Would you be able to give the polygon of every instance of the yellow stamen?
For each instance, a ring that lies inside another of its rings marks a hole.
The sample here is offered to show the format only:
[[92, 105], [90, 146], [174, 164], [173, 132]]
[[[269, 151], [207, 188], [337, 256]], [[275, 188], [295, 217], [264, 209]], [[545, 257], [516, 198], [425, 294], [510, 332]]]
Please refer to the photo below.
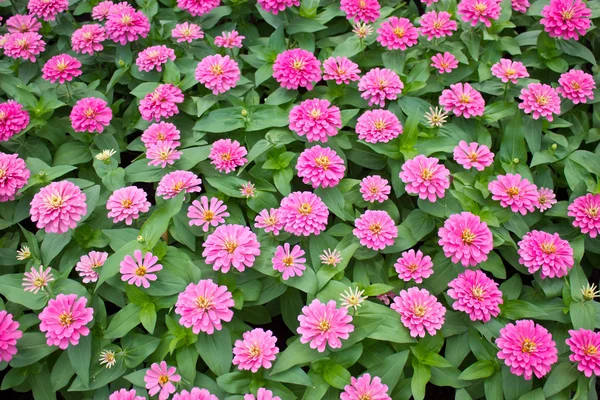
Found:
[[311, 213], [312, 212], [312, 208], [310, 204], [308, 203], [302, 203], [298, 211], [301, 215], [307, 215]]
[[74, 321], [74, 319], [71, 313], [69, 312], [64, 312], [59, 316], [59, 320], [60, 324], [64, 327], [69, 327]]
[[537, 347], [536, 343], [531, 340], [527, 338], [523, 341], [522, 346], [522, 352], [525, 353], [531, 353], [535, 351]]
[[476, 238], [476, 235], [471, 232], [470, 229], [466, 229], [464, 230], [463, 230], [461, 238], [465, 244], [472, 244]]

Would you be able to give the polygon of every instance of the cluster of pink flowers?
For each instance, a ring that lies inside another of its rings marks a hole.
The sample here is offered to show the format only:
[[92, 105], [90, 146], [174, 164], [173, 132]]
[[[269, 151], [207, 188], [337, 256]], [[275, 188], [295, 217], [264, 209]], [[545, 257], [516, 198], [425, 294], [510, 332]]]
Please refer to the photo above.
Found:
[[302, 308], [302, 312], [298, 319], [301, 325], [297, 328], [297, 332], [301, 335], [300, 340], [301, 343], [309, 343], [312, 349], [317, 349], [318, 352], [324, 352], [328, 344], [333, 349], [342, 347], [341, 339], [348, 339], [350, 333], [354, 331], [354, 327], [351, 323], [353, 319], [346, 308], [337, 308], [334, 299], [325, 304], [315, 298], [309, 305]]
[[331, 105], [329, 101], [322, 99], [308, 99], [298, 105], [293, 107], [289, 115], [289, 128], [300, 136], [306, 136], [306, 139], [310, 142], [318, 141], [326, 143], [329, 137], [335, 136], [342, 127], [341, 113], [339, 108]]
[[215, 231], [208, 236], [202, 245], [204, 249], [202, 256], [206, 258], [206, 263], [213, 266], [213, 270], [227, 273], [232, 267], [241, 272], [252, 267], [256, 257], [260, 256], [260, 245], [255, 234], [246, 226], [231, 224], [218, 226]]
[[7, 19], [5, 25], [7, 28], [9, 33], [13, 33], [20, 32], [20, 33], [31, 32], [37, 33], [42, 27], [42, 25], [34, 15], [24, 15], [16, 14]]
[[230, 310], [234, 305], [234, 301], [231, 294], [226, 286], [219, 286], [210, 279], [200, 280], [197, 284], [191, 283], [186, 287], [185, 291], [179, 294], [175, 307], [175, 313], [181, 316], [179, 323], [186, 328], [192, 328], [193, 334], [198, 334], [204, 332], [210, 335], [216, 330], [218, 331], [222, 329], [222, 325], [221, 321], [230, 322], [233, 317], [233, 311]]
[[170, 141], [160, 141], [155, 144], [147, 146], [146, 157], [149, 161], [148, 165], [157, 166], [164, 168], [168, 165], [173, 165], [176, 161], [180, 159], [182, 152], [177, 150], [178, 146]]
[[122, 45], [136, 41], [141, 37], [143, 38], [147, 37], [151, 27], [148, 19], [141, 11], [137, 11], [132, 7], [128, 5], [122, 7], [115, 5], [109, 10], [107, 21], [105, 25], [107, 38]]
[[305, 184], [311, 184], [313, 188], [324, 187], [333, 187], [337, 185], [344, 176], [345, 169], [344, 161], [339, 157], [335, 151], [328, 147], [322, 147], [317, 145], [303, 151], [300, 155], [297, 162], [296, 167], [299, 176]]
[[395, 297], [390, 307], [400, 314], [403, 325], [409, 329], [411, 337], [425, 337], [426, 333], [433, 335], [441, 328], [445, 321], [444, 317], [446, 310], [434, 295], [430, 294], [426, 289], [420, 289], [416, 287], [412, 287], [407, 290], [400, 291], [399, 296]]
[[406, 192], [412, 194], [418, 194], [421, 199], [427, 199], [431, 202], [435, 202], [437, 198], [443, 198], [446, 190], [451, 185], [449, 180], [450, 172], [444, 165], [439, 163], [439, 159], [422, 155], [419, 155], [414, 158], [406, 161], [402, 166], [402, 170], [399, 175], [400, 179], [406, 184]]
[[19, 339], [23, 336], [23, 332], [18, 329], [20, 325], [19, 322], [13, 320], [13, 315], [4, 310], [0, 310], [0, 362], [10, 362], [12, 358], [17, 352], [16, 344]]
[[247, 155], [247, 151], [245, 147], [240, 145], [240, 144], [237, 140], [225, 139], [219, 139], [213, 143], [209, 156], [211, 162], [219, 172], [223, 172], [227, 174], [234, 171], [238, 167], [244, 165], [248, 160], [244, 157]]
[[158, 144], [159, 142], [170, 141], [173, 145], [178, 146], [180, 145], [180, 132], [174, 124], [165, 122], [159, 122], [151, 125], [145, 130], [140, 138], [146, 147], [149, 147]]
[[61, 13], [68, 10], [69, 4], [69, 0], [29, 0], [27, 6], [28, 10], [31, 14], [43, 19], [45, 21], [54, 21], [57, 14]]
[[190, 14], [195, 17], [200, 16], [207, 14], [211, 11], [219, 6], [221, 2], [220, 0], [177, 0], [177, 6], [181, 9], [188, 12]]
[[269, 210], [263, 209], [255, 218], [255, 227], [264, 229], [266, 233], [272, 232], [273, 235], [279, 235], [279, 233], [283, 228], [284, 225], [281, 218], [280, 214], [279, 209], [272, 208]]
[[539, 270], [542, 278], [550, 277], [551, 278], [565, 276], [574, 265], [573, 250], [568, 241], [561, 239], [557, 233], [552, 234], [541, 231], [534, 230], [527, 233], [518, 244], [519, 263], [525, 265], [532, 274]]
[[287, 50], [277, 55], [276, 59], [273, 65], [273, 78], [283, 87], [287, 89], [297, 89], [301, 87], [312, 90], [315, 83], [321, 81], [321, 63], [313, 54], [303, 49], [298, 48]]
[[195, 71], [195, 78], [215, 95], [227, 92], [231, 88], [235, 87], [241, 76], [240, 70], [237, 62], [228, 56], [222, 56], [217, 54], [204, 57], [199, 63]]
[[100, 24], [88, 24], [78, 29], [72, 34], [71, 38], [72, 50], [78, 53], [93, 55], [97, 52], [102, 51], [104, 47], [102, 43], [106, 38], [106, 31]]
[[19, 32], [11, 33], [7, 35], [4, 45], [2, 47], [5, 55], [11, 58], [26, 60], [32, 62], [36, 62], [36, 57], [44, 51], [46, 43], [42, 40], [42, 36], [36, 32], [28, 32], [23, 33]]
[[340, 400], [361, 400], [365, 399], [374, 400], [393, 400], [387, 393], [388, 391], [388, 386], [382, 383], [381, 378], [375, 376], [371, 379], [370, 373], [366, 373], [358, 378], [351, 377], [351, 381], [350, 385], [346, 385], [343, 392], [340, 395]]
[[0, 203], [14, 200], [18, 191], [26, 185], [30, 176], [30, 172], [23, 159], [19, 158], [17, 154], [7, 154], [0, 151]]

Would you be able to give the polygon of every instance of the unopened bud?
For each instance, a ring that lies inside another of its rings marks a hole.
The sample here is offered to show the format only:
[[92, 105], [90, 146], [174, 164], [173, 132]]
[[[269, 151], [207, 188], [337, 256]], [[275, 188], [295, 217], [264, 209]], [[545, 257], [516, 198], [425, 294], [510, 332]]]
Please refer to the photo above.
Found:
[[520, 162], [519, 158], [514, 158], [513, 161], [514, 164], [518, 164]]
[[140, 235], [140, 236], [137, 237], [137, 241], [140, 243], [144, 243], [145, 242], [145, 238], [144, 237]]
[[246, 117], [248, 114], [247, 110], [245, 109], [244, 108], [241, 112], [241, 115], [244, 117]]
[[557, 149], [557, 147], [558, 147], [556, 143], [555, 143], [551, 145], [551, 148], [553, 151]]

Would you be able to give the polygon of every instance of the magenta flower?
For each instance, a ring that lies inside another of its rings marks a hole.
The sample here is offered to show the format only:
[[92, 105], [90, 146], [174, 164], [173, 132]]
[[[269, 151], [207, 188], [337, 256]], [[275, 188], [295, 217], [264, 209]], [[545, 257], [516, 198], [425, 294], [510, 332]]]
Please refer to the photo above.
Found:
[[210, 198], [210, 204], [208, 197], [202, 196], [199, 201], [195, 199], [189, 207], [187, 215], [190, 219], [189, 226], [200, 226], [204, 232], [208, 232], [210, 226], [215, 227], [225, 222], [225, 217], [229, 217], [230, 215], [224, 202], [216, 198]]
[[108, 16], [111, 9], [115, 4], [111, 1], [107, 0], [99, 3], [95, 6], [92, 9], [92, 19], [96, 20], [101, 21], [105, 20]]
[[398, 258], [394, 266], [399, 278], [407, 282], [413, 280], [417, 283], [422, 283], [423, 279], [430, 277], [434, 272], [432, 268], [433, 264], [431, 261], [431, 257], [423, 254], [420, 250], [416, 252], [412, 249], [402, 253], [402, 257]]
[[289, 195], [281, 200], [280, 208], [278, 213], [285, 231], [297, 236], [308, 236], [312, 234], [318, 235], [326, 229], [329, 212], [328, 208], [318, 196], [311, 192], [306, 191], [304, 192], [293, 192]]
[[476, 142], [468, 143], [462, 139], [453, 151], [453, 157], [455, 161], [466, 169], [474, 168], [478, 171], [482, 171], [493, 163], [494, 159], [494, 155], [486, 145], [481, 145]]
[[23, 335], [22, 331], [18, 330], [20, 325], [18, 321], [13, 321], [13, 315], [4, 310], [0, 311], [0, 362], [10, 362], [12, 358], [17, 352], [16, 344], [18, 339], [20, 339]]
[[518, 244], [519, 263], [527, 267], [530, 274], [532, 274], [541, 269], [540, 274], [542, 279], [549, 277], [552, 278], [565, 276], [574, 265], [573, 250], [568, 241], [561, 239], [557, 233], [552, 234], [541, 231], [534, 230], [527, 233]]
[[271, 13], [275, 15], [289, 7], [296, 6], [300, 6], [300, 0], [257, 0], [258, 5], [265, 11]]
[[7, 154], [0, 151], [0, 203], [6, 202], [14, 200], [17, 193], [20, 189], [26, 185], [30, 176], [30, 172], [26, 165], [24, 160], [18, 157], [18, 154]]
[[358, 85], [358, 89], [362, 92], [361, 97], [369, 101], [369, 106], [376, 104], [381, 107], [385, 107], [385, 100], [396, 100], [401, 92], [404, 86], [398, 75], [392, 70], [384, 68], [373, 68], [361, 78]]
[[280, 396], [275, 396], [272, 391], [269, 390], [264, 388], [259, 388], [256, 397], [254, 395], [250, 394], [245, 394], [244, 396], [244, 400], [281, 400]]
[[547, 209], [551, 208], [553, 204], [557, 203], [556, 196], [552, 190], [547, 188], [538, 188], [538, 196], [536, 201], [534, 204], [536, 208], [543, 212]]
[[304, 101], [299, 105], [293, 107], [289, 115], [289, 128], [300, 136], [306, 136], [308, 142], [320, 141], [326, 143], [329, 137], [335, 136], [342, 127], [341, 115], [340, 110], [337, 106], [330, 106], [330, 101], [316, 98], [314, 99], [308, 99]]
[[59, 81], [61, 85], [67, 81], [71, 81], [75, 77], [82, 75], [81, 66], [81, 62], [75, 58], [67, 54], [60, 54], [49, 59], [44, 65], [42, 69], [42, 78], [52, 83]]
[[278, 246], [272, 259], [273, 269], [282, 273], [282, 280], [287, 280], [291, 277], [298, 276], [302, 276], [303, 272], [306, 268], [304, 264], [307, 260], [303, 257], [306, 253], [296, 244], [291, 251], [290, 246], [287, 242], [282, 246]]
[[302, 307], [302, 314], [297, 318], [301, 325], [297, 328], [297, 332], [301, 335], [300, 342], [304, 344], [310, 342], [310, 348], [315, 349], [319, 352], [324, 352], [327, 344], [333, 349], [342, 347], [341, 339], [348, 339], [350, 333], [354, 331], [354, 327], [351, 323], [353, 317], [349, 315], [347, 308], [336, 308], [336, 302], [332, 299], [326, 304], [321, 303], [319, 299], [313, 299], [310, 305]]
[[87, 213], [86, 196], [79, 187], [68, 181], [64, 180], [57, 182], [53, 182], [39, 190], [39, 192], [35, 194], [31, 203], [30, 213], [32, 222], [37, 222], [36, 227], [40, 229], [44, 228], [47, 233], [65, 233], [70, 229], [75, 229], [79, 220]]
[[30, 120], [29, 113], [25, 110], [21, 104], [13, 100], [9, 100], [3, 103], [0, 103], [0, 141], [8, 141], [10, 138], [24, 130], [29, 124]]
[[582, 233], [589, 234], [591, 238], [595, 238], [600, 231], [600, 217], [599, 213], [600, 209], [600, 194], [592, 194], [588, 193], [575, 199], [568, 207], [568, 216], [576, 218], [573, 222], [573, 227], [579, 227]]
[[540, 22], [550, 37], [558, 37], [567, 40], [571, 39], [578, 40], [580, 35], [584, 36], [591, 23], [591, 17], [592, 13], [590, 8], [588, 8], [584, 2], [580, 0], [551, 0], [549, 5], [547, 5], [542, 9], [541, 14], [543, 17]]
[[165, 361], [161, 361], [160, 364], [156, 363], [153, 363], [144, 376], [144, 380], [146, 384], [145, 388], [149, 390], [149, 395], [153, 396], [159, 393], [158, 400], [167, 400], [174, 391], [175, 393], [176, 389], [172, 382], [178, 383], [181, 379], [181, 375], [176, 374], [176, 367], [169, 367]]
[[126, 389], [121, 389], [119, 390], [114, 392], [110, 395], [108, 400], [145, 400], [145, 397], [139, 396], [137, 394], [135, 389], [128, 390]]
[[168, 141], [172, 142], [174, 146], [180, 146], [180, 132], [174, 124], [166, 122], [159, 122], [151, 125], [144, 131], [141, 137], [141, 140], [147, 148], [162, 142]]
[[340, 9], [346, 13], [346, 18], [349, 20], [353, 19], [356, 22], [375, 22], [380, 16], [380, 5], [378, 0], [341, 0], [340, 5]]
[[154, 256], [151, 252], [146, 252], [142, 258], [142, 253], [139, 249], [134, 251], [134, 256], [126, 255], [123, 261], [121, 261], [120, 266], [121, 280], [138, 287], [142, 286], [145, 288], [150, 288], [150, 281], [154, 281], [158, 278], [154, 273], [163, 269], [162, 265], [157, 263], [158, 257]]
[[57, 346], [64, 351], [70, 344], [76, 346], [79, 342], [80, 336], [88, 336], [91, 330], [86, 326], [93, 318], [94, 309], [90, 307], [86, 307], [87, 303], [87, 299], [83, 297], [78, 298], [76, 294], [66, 294], [59, 293], [55, 299], [51, 299], [46, 306], [38, 316], [41, 322], [39, 326], [41, 332], [46, 332], [47, 346]]
[[431, 66], [437, 69], [440, 74], [453, 72], [451, 70], [458, 68], [458, 60], [452, 54], [448, 52], [440, 53], [434, 55], [431, 59], [432, 63]]
[[[450, 86], [450, 89], [444, 89], [439, 99], [439, 104], [448, 112], [453, 112], [457, 116], [463, 116], [468, 119], [468, 118], [476, 116], [482, 116], [484, 112], [485, 102], [481, 94], [477, 90], [473, 89], [469, 83], [458, 83]], [[497, 0], [488, 0], [494, 2]]]
[[262, 367], [266, 369], [270, 369], [272, 365], [272, 361], [276, 360], [276, 354], [280, 352], [276, 345], [277, 339], [270, 330], [265, 331], [259, 327], [250, 331], [244, 332], [242, 340], [237, 340], [233, 349], [234, 357], [232, 361], [233, 365], [237, 365], [240, 370], [251, 370], [254, 374]]
[[79, 262], [77, 262], [75, 270], [78, 272], [84, 283], [97, 282], [99, 275], [97, 270], [103, 266], [108, 256], [108, 252], [102, 252], [92, 251], [85, 255], [81, 256]]
[[165, 175], [160, 181], [156, 193], [157, 195], [162, 197], [166, 200], [177, 196], [182, 190], [186, 193], [200, 192], [201, 190], [200, 186], [203, 181], [195, 174], [189, 171], [175, 171]]
[[246, 38], [240, 34], [235, 30], [227, 32], [223, 31], [221, 36], [216, 36], [214, 42], [215, 46], [225, 48], [232, 48], [236, 47], [238, 48], [242, 48], [242, 40]]
[[382, 22], [380, 26], [377, 30], [378, 35], [377, 40], [382, 46], [389, 50], [404, 50], [417, 44], [419, 35], [418, 31], [410, 21], [406, 18], [400, 18], [393, 16]]
[[43, 52], [45, 49], [45, 43], [40, 34], [33, 32], [27, 32], [23, 33], [18, 32], [18, 33], [9, 33], [3, 47], [4, 55], [11, 58], [16, 59], [20, 58], [32, 62], [36, 62], [36, 56]]
[[211, 162], [219, 172], [224, 172], [227, 174], [234, 171], [237, 167], [245, 164], [247, 160], [244, 156], [248, 155], [245, 147], [240, 145], [239, 141], [228, 139], [219, 139], [213, 143], [209, 156]]
[[247, 199], [253, 198], [255, 195], [255, 185], [250, 181], [249, 181], [242, 184], [239, 190], [240, 194]]
[[575, 70], [573, 69], [565, 73], [560, 76], [558, 83], [561, 85], [555, 90], [565, 98], [570, 99], [575, 104], [586, 103], [588, 98], [593, 101], [594, 95], [593, 91], [597, 88], [596, 87], [593, 76], [580, 70]]
[[154, 69], [158, 71], [162, 71], [162, 65], [166, 64], [168, 60], [174, 61], [176, 58], [174, 50], [164, 45], [158, 45], [149, 47], [139, 53], [136, 60], [136, 64], [140, 71], [150, 71]]
[[124, 220], [127, 225], [132, 225], [133, 221], [139, 218], [139, 214], [147, 212], [151, 205], [147, 200], [147, 195], [145, 191], [135, 186], [130, 186], [114, 191], [108, 199], [106, 204], [106, 208], [109, 212], [107, 216], [113, 219], [113, 223], [117, 223]]
[[220, 0], [177, 0], [177, 6], [181, 9], [188, 12], [193, 16], [201, 16], [207, 14], [211, 11], [216, 8], [220, 5]]
[[189, 392], [183, 389], [180, 393], [176, 393], [173, 397], [173, 400], [219, 400], [218, 397], [212, 394], [206, 389], [202, 389], [195, 387]]
[[88, 24], [74, 31], [71, 37], [72, 50], [77, 53], [93, 55], [96, 52], [102, 51], [104, 47], [103, 47], [102, 43], [106, 38], [105, 28], [98, 24]]
[[525, 13], [527, 12], [527, 10], [530, 6], [530, 2], [527, 0], [511, 0], [511, 5], [513, 10], [518, 12]]
[[256, 257], [260, 255], [260, 245], [255, 234], [246, 226], [231, 224], [218, 226], [215, 231], [208, 236], [202, 245], [204, 249], [202, 256], [206, 258], [206, 264], [213, 265], [213, 270], [227, 273], [232, 266], [240, 272], [252, 267]]
[[600, 332], [596, 332], [582, 328], [578, 330], [569, 330], [570, 337], [566, 340], [566, 344], [569, 346], [572, 353], [569, 357], [570, 361], [577, 363], [577, 369], [585, 374], [585, 376], [589, 378], [593, 375], [600, 376]]
[[376, 201], [381, 203], [388, 199], [388, 195], [390, 194], [391, 190], [387, 180], [383, 178], [378, 175], [371, 175], [373, 176], [368, 176], [362, 179], [360, 183], [360, 192], [364, 200], [372, 203]]
[[450, 182], [449, 178], [450, 172], [444, 165], [439, 163], [439, 159], [422, 155], [419, 155], [414, 158], [406, 161], [402, 166], [402, 170], [399, 175], [400, 179], [406, 184], [406, 192], [410, 194], [418, 194], [421, 199], [427, 199], [431, 202], [435, 202], [437, 198], [443, 198], [445, 194], [445, 190], [449, 188]]
[[49, 267], [44, 270], [43, 266], [41, 264], [38, 271], [35, 267], [31, 267], [30, 272], [25, 272], [22, 284], [24, 292], [31, 292], [36, 295], [41, 289], [43, 291], [48, 285], [49, 282], [54, 281], [53, 275], [51, 272], [51, 268]]
[[197, 335], [202, 331], [210, 335], [214, 333], [215, 330], [220, 331], [222, 327], [221, 321], [230, 322], [233, 316], [231, 309], [234, 305], [231, 292], [229, 292], [227, 286], [220, 286], [216, 284], [210, 279], [199, 280], [198, 284], [191, 283], [186, 287], [185, 291], [179, 294], [175, 307], [175, 313], [181, 316], [179, 323], [186, 328], [192, 328], [193, 333]]
[[255, 227], [264, 229], [266, 233], [271, 232], [275, 235], [279, 234], [280, 230], [282, 230], [284, 225], [279, 214], [279, 209], [272, 208], [269, 210], [263, 209], [255, 218]]
[[540, 116], [545, 117], [549, 122], [553, 121], [553, 114], [561, 114], [560, 100], [557, 91], [549, 85], [537, 83], [530, 83], [527, 88], [523, 88], [519, 97], [522, 101], [518, 106], [519, 108], [524, 110], [525, 113], [532, 114], [532, 118], [538, 120]]
[[513, 82], [511, 83], [517, 84], [519, 79], [529, 77], [526, 67], [520, 62], [502, 58], [502, 59], [491, 67], [491, 74], [500, 79], [504, 83]]
[[311, 184], [313, 188], [324, 187], [335, 187], [343, 177], [346, 169], [342, 158], [338, 156], [336, 152], [328, 147], [323, 147], [316, 145], [306, 149], [300, 154], [296, 166], [299, 176], [305, 184]]
[[273, 65], [273, 76], [281, 86], [287, 89], [296, 89], [303, 87], [312, 90], [315, 84], [321, 80], [321, 63], [313, 54], [303, 49], [295, 48], [296, 49], [287, 50], [277, 55], [276, 59]]
[[351, 384], [344, 387], [344, 391], [340, 395], [340, 400], [392, 400], [392, 398], [387, 394], [388, 386], [382, 383], [380, 378], [375, 375], [371, 381], [370, 373], [366, 373], [358, 378], [351, 377]]
[[519, 320], [514, 324], [510, 323], [500, 330], [500, 337], [496, 339], [496, 344], [500, 350], [497, 354], [498, 358], [505, 361], [505, 364], [510, 367], [510, 372], [517, 376], [524, 376], [525, 380], [531, 380], [534, 373], [538, 379], [544, 377], [551, 369], [552, 364], [556, 363], [558, 359], [556, 345], [547, 329], [531, 320]]
[[434, 38], [439, 38], [448, 36], [452, 36], [453, 32], [457, 30], [457, 22], [451, 19], [451, 14], [447, 12], [443, 11], [438, 12], [434, 11], [430, 11], [421, 16], [419, 32], [422, 36], [427, 36], [427, 40], [430, 41]]
[[498, 284], [492, 279], [486, 276], [486, 274], [479, 270], [466, 270], [448, 284], [450, 288], [448, 291], [448, 296], [455, 300], [453, 304], [453, 309], [467, 313], [472, 321], [477, 321], [488, 322], [492, 317], [497, 317], [500, 312], [499, 304], [503, 304], [502, 293], [498, 288]]
[[77, 101], [70, 114], [71, 125], [75, 132], [86, 132], [93, 133], [95, 132], [102, 133], [105, 127], [109, 125], [112, 119], [113, 115], [111, 108], [108, 106], [107, 102], [100, 98], [88, 97]]
[[228, 56], [222, 56], [218, 54], [204, 57], [199, 63], [195, 71], [195, 78], [215, 95], [226, 92], [235, 87], [241, 76], [240, 70], [237, 62]]
[[151, 28], [149, 20], [141, 11], [137, 11], [131, 7], [124, 7], [124, 8], [109, 12], [108, 18], [105, 25], [107, 37], [116, 43], [123, 45], [125, 45], [129, 42], [137, 41], [141, 37], [146, 38]]
[[181, 89], [171, 84], [161, 84], [152, 92], [147, 94], [144, 98], [140, 100], [139, 111], [143, 119], [150, 122], [153, 120], [160, 121], [161, 118], [168, 118], [179, 113], [177, 104], [184, 102], [184, 96]]
[[501, 206], [505, 208], [510, 208], [514, 213], [518, 212], [524, 215], [535, 210], [535, 204], [538, 198], [537, 187], [526, 179], [517, 174], [509, 174], [505, 175], [498, 175], [496, 179], [488, 184], [488, 189], [492, 194], [492, 199], [499, 201]]
[[386, 143], [402, 134], [403, 132], [403, 127], [395, 114], [387, 110], [376, 109], [374, 110], [367, 110], [358, 118], [355, 129], [360, 140], [364, 140], [368, 143], [377, 143], [381, 142]]
[[393, 303], [390, 307], [401, 315], [401, 321], [405, 327], [409, 329], [411, 337], [425, 337], [426, 332], [433, 336], [441, 328], [445, 320], [444, 316], [446, 311], [442, 304], [438, 302], [436, 297], [432, 295], [425, 289], [420, 289], [416, 287], [412, 287], [407, 290], [403, 290], [393, 299]]
[[355, 220], [355, 228], [352, 233], [360, 240], [360, 244], [372, 250], [382, 250], [388, 246], [393, 245], [398, 235], [398, 231], [393, 220], [386, 211], [380, 210], [366, 210], [360, 217]]
[[469, 23], [473, 26], [475, 26], [480, 22], [484, 24], [487, 28], [491, 27], [492, 20], [498, 20], [500, 16], [501, 10], [500, 3], [496, 0], [461, 0], [457, 8], [457, 13], [462, 16], [462, 21]]
[[185, 42], [190, 43], [194, 40], [204, 38], [204, 33], [201, 28], [197, 25], [192, 23], [186, 22], [181, 23], [183, 24], [177, 24], [171, 32], [171, 36], [176, 39], [178, 43]]
[[151, 145], [147, 148], [146, 157], [149, 161], [148, 165], [157, 166], [164, 168], [168, 165], [173, 165], [175, 161], [179, 160], [183, 153], [177, 150], [177, 146], [173, 143], [169, 141], [161, 141], [161, 142]]
[[452, 262], [456, 263], [460, 262], [464, 267], [472, 266], [476, 266], [480, 263], [487, 260], [487, 255], [493, 248], [493, 239], [492, 234], [486, 223], [481, 221], [479, 217], [469, 212], [463, 212], [459, 214], [453, 214], [444, 222], [444, 226], [439, 229], [438, 234], [441, 239], [437, 242], [442, 247], [446, 257], [451, 257]]
[[69, 4], [68, 0], [29, 0], [27, 6], [29, 13], [41, 18], [45, 21], [54, 21], [57, 14], [68, 10]]
[[5, 25], [7, 28], [9, 33], [14, 33], [21, 32], [19, 33], [31, 32], [36, 33], [42, 28], [41, 24], [35, 16], [31, 15], [22, 15], [16, 14], [7, 19]]
[[348, 84], [353, 81], [357, 81], [360, 79], [359, 75], [361, 72], [357, 64], [345, 57], [338, 56], [336, 57], [330, 57], [323, 62], [323, 68], [324, 72], [323, 77], [324, 81], [330, 80], [334, 80], [337, 85]]

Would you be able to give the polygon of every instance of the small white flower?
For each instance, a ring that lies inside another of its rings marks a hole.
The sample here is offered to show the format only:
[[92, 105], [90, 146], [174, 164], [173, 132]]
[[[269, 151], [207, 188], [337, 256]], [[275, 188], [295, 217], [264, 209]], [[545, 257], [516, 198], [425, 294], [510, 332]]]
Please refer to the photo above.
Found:
[[362, 296], [365, 290], [359, 290], [357, 286], [356, 288], [349, 287], [348, 290], [341, 294], [342, 307], [346, 308], [348, 309], [352, 307], [356, 310], [367, 298], [367, 296]]
[[591, 301], [598, 297], [600, 297], [600, 291], [597, 290], [597, 286], [594, 284], [590, 285], [589, 283], [581, 289], [581, 292], [583, 297], [585, 301]]
[[430, 107], [429, 112], [425, 113], [424, 116], [429, 123], [430, 127], [440, 127], [446, 123], [447, 115], [448, 113], [444, 111], [437, 107], [433, 108]]
[[113, 149], [109, 149], [111, 150], [104, 150], [96, 155], [95, 158], [100, 161], [107, 161], [117, 152]]
[[116, 359], [115, 352], [111, 350], [104, 350], [100, 353], [100, 357], [99, 359], [100, 365], [104, 365], [105, 363], [105, 367], [109, 369], [113, 367], [116, 363]]
[[352, 32], [354, 32], [359, 38], [363, 39], [372, 34], [374, 30], [373, 27], [366, 23], [360, 23], [360, 22], [353, 26], [353, 28]]
[[342, 260], [341, 253], [336, 249], [333, 250], [327, 249], [319, 257], [321, 261], [321, 263], [325, 265], [329, 265], [333, 267], [336, 267]]
[[31, 254], [32, 256], [30, 249], [27, 245], [23, 245], [18, 251], [17, 249], [17, 254], [16, 258], [18, 261], [22, 261], [31, 258]]

